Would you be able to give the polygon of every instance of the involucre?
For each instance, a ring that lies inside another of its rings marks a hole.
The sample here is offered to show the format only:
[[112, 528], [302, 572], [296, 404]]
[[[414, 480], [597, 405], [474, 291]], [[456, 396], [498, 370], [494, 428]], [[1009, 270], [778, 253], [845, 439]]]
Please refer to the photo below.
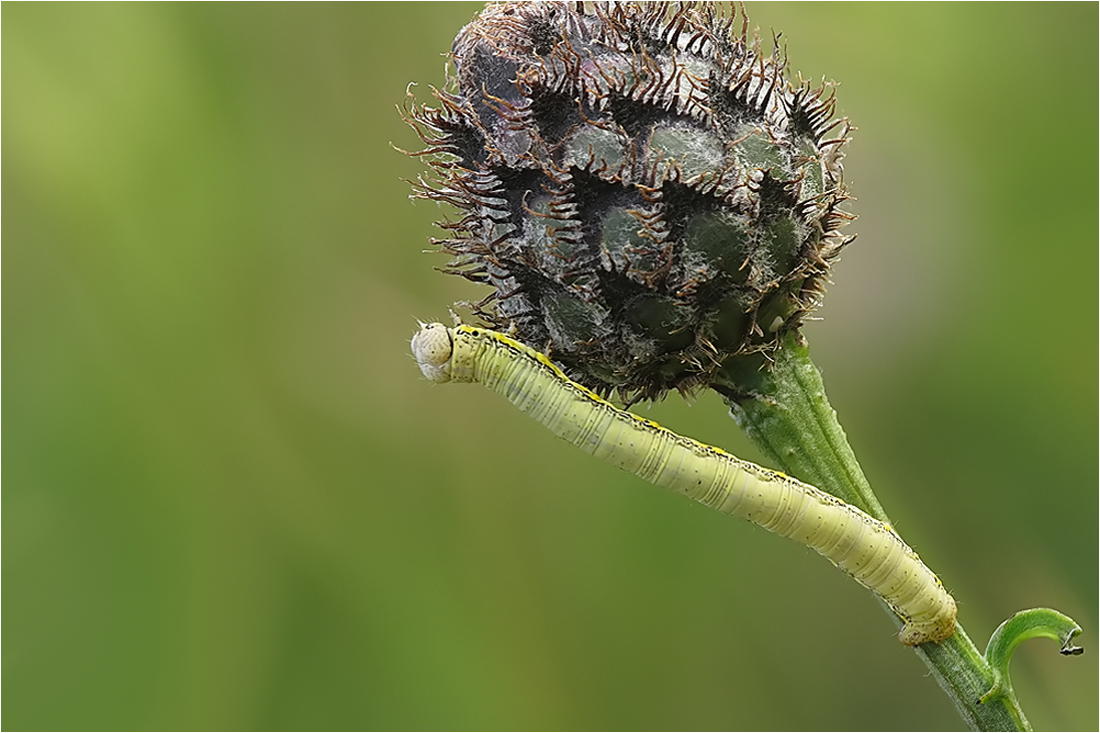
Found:
[[834, 119], [829, 85], [790, 84], [781, 52], [763, 53], [758, 39], [749, 40], [747, 18], [723, 14], [712, 4], [629, 3], [580, 7], [561, 3], [507, 3], [489, 6], [457, 35], [451, 57], [455, 71], [446, 90], [433, 90], [436, 106], [412, 106], [409, 116], [428, 146], [423, 152], [435, 174], [417, 185], [416, 195], [456, 205], [461, 216], [440, 223], [449, 236], [435, 241], [455, 257], [447, 269], [494, 288], [476, 310], [492, 326], [550, 355], [572, 378], [601, 393], [617, 391], [625, 401], [657, 398], [669, 390], [712, 386], [732, 397], [749, 390], [738, 378], [747, 363], [762, 363], [786, 331], [798, 327], [820, 298], [831, 260], [848, 241], [839, 231], [852, 216], [838, 208], [846, 198], [840, 157], [850, 129], [846, 119]]

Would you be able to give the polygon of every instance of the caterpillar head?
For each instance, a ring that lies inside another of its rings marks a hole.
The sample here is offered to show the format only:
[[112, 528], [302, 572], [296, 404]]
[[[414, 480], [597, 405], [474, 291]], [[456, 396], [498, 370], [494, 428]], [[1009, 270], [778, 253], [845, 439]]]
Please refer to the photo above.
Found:
[[451, 381], [451, 361], [453, 350], [452, 340], [449, 329], [441, 323], [421, 324], [420, 329], [413, 337], [411, 341], [411, 348], [414, 356], [423, 374], [428, 380], [439, 383]]

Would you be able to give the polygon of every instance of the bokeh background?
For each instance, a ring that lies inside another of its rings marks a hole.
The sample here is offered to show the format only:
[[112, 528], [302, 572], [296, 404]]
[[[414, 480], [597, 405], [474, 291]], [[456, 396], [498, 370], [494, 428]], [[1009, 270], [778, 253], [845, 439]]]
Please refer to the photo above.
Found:
[[[406, 199], [420, 164], [393, 150], [419, 145], [396, 111], [411, 80], [420, 99], [443, 80], [444, 53], [477, 4], [74, 5], [3, 4], [3, 727], [10, 729], [739, 729], [952, 729], [961, 721], [871, 596], [810, 551], [646, 485], [570, 448], [481, 388], [427, 384], [407, 354], [416, 319], [446, 319], [448, 304], [484, 293], [434, 270], [443, 256], [423, 253], [441, 209]], [[839, 263], [821, 320], [806, 329], [835, 407], [872, 482], [901, 531], [957, 595], [964, 624], [979, 646], [1012, 611], [1046, 604], [1076, 617], [1087, 655], [1063, 659], [1049, 640], [1022, 646], [1012, 672], [1023, 705], [1037, 728], [1095, 729], [1098, 724], [1097, 339], [1097, 4], [748, 4], [764, 39], [782, 30], [794, 71], [841, 80], [840, 107], [859, 126], [846, 163], [860, 237]], [[685, 433], [759, 460], [717, 398], [672, 399], [643, 412]]]

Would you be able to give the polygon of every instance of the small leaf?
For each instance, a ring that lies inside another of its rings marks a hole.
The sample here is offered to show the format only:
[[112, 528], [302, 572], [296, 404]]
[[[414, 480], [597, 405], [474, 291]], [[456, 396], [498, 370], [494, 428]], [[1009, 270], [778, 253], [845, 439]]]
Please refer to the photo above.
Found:
[[1025, 640], [1040, 637], [1053, 639], [1061, 644], [1060, 653], [1064, 655], [1081, 655], [1085, 649], [1073, 645], [1071, 640], [1083, 630], [1070, 617], [1048, 608], [1037, 608], [1018, 612], [1001, 624], [992, 635], [986, 649], [985, 657], [994, 675], [994, 686], [979, 699], [980, 704], [1008, 696], [1014, 695], [1009, 674], [1009, 662], [1016, 647]]

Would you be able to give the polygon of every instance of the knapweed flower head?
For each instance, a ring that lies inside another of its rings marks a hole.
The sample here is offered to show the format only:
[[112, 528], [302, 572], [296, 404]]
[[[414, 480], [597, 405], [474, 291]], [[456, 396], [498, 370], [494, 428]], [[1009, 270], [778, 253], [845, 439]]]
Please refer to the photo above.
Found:
[[415, 187], [417, 196], [453, 204], [460, 214], [439, 224], [449, 235], [435, 242], [454, 257], [447, 270], [493, 288], [476, 310], [489, 324], [550, 355], [574, 379], [603, 394], [617, 391], [624, 400], [655, 399], [674, 388], [686, 391], [709, 385], [736, 394], [736, 367], [747, 355], [765, 355], [817, 305], [832, 259], [849, 240], [839, 232], [852, 216], [838, 207], [846, 198], [840, 158], [850, 129], [846, 119], [835, 119], [830, 84], [790, 83], [780, 49], [764, 54], [743, 13], [723, 11], [713, 4], [647, 3], [580, 4], [528, 2], [492, 4], [458, 34], [450, 57], [454, 69], [446, 89], [433, 91], [434, 102], [411, 106], [406, 113], [424, 140], [432, 173]]

